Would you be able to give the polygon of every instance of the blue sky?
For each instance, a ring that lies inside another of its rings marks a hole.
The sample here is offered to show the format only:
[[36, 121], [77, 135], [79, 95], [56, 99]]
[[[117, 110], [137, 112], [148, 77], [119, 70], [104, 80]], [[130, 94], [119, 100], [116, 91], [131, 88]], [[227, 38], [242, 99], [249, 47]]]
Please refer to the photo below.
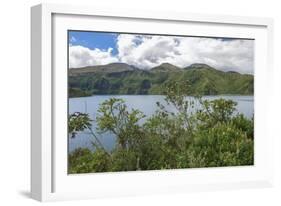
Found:
[[[105, 32], [84, 31], [70, 31], [69, 34], [69, 43], [72, 45], [78, 45], [86, 47], [90, 49], [93, 49], [98, 48], [102, 50], [106, 50], [109, 48], [113, 48], [112, 53], [115, 56], [118, 52], [116, 45], [118, 35], [117, 33]], [[228, 41], [235, 40], [232, 38], [216, 38], [216, 39], [224, 41]]]
[[102, 32], [82, 31], [69, 31], [69, 68], [78, 68], [87, 66], [102, 65], [117, 62], [123, 62], [137, 67], [141, 69], [150, 69], [163, 63], [170, 63], [183, 68], [194, 63], [202, 63], [207, 64], [217, 69], [224, 71], [235, 71], [241, 73], [248, 73], [253, 74], [254, 68], [254, 40], [226, 38], [210, 38], [202, 37], [147, 35], [137, 34], [126, 34]]
[[78, 45], [86, 47], [90, 49], [93, 49], [98, 48], [102, 50], [106, 50], [109, 48], [113, 48], [112, 52], [113, 56], [117, 54], [116, 44], [117, 38], [117, 34], [115, 33], [100, 32], [96, 32], [88, 31], [90, 32], [82, 31], [70, 31], [69, 34], [69, 43], [72, 45]]

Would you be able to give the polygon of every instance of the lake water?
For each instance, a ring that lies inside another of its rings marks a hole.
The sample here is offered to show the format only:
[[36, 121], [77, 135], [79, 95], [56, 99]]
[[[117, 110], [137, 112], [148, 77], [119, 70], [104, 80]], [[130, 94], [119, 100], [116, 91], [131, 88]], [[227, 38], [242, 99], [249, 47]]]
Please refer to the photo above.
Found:
[[[76, 112], [83, 112], [89, 114], [91, 119], [95, 119], [97, 115], [97, 111], [101, 103], [106, 100], [113, 97], [116, 98], [120, 98], [124, 99], [128, 109], [138, 109], [144, 113], [148, 117], [152, 115], [157, 109], [156, 103], [157, 101], [167, 106], [165, 103], [164, 99], [165, 97], [161, 95], [96, 95], [91, 97], [71, 98], [69, 100], [69, 114]], [[252, 118], [254, 110], [254, 105], [253, 96], [204, 96], [203, 99], [211, 100], [221, 98], [230, 99], [238, 103], [236, 107], [238, 113], [243, 113], [247, 118]], [[94, 149], [91, 143], [91, 135], [86, 132], [80, 132], [73, 138], [69, 138], [69, 152], [71, 152], [77, 148], [81, 147], [85, 148]], [[115, 138], [112, 134], [108, 133], [109, 134], [102, 134], [99, 139], [107, 150], [111, 150], [115, 144]], [[93, 121], [92, 129], [95, 131], [96, 125]], [[172, 107], [167, 107], [169, 111], [172, 110]], [[187, 97], [191, 99], [193, 97]]]

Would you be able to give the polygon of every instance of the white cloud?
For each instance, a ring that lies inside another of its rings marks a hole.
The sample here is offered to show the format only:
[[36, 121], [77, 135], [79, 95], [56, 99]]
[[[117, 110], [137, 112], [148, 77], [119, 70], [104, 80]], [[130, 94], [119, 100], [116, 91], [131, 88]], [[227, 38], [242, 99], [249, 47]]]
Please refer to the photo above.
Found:
[[185, 67], [195, 63], [204, 63], [219, 69], [226, 71], [237, 71], [243, 73], [253, 73], [253, 49], [254, 43], [250, 40], [234, 40], [228, 41], [216, 38], [181, 37], [154, 36], [126, 35], [120, 34], [117, 42], [119, 53], [119, 57], [122, 62], [134, 65], [144, 69], [148, 69], [159, 64], [167, 62], [180, 67]]
[[131, 64], [143, 69], [148, 69], [154, 66], [156, 66], [164, 62], [173, 63], [173, 59], [175, 55], [174, 52], [174, 48], [176, 47], [176, 43], [173, 38], [169, 37], [161, 36], [151, 36], [129, 35], [125, 35], [121, 34], [118, 38], [117, 43], [117, 49], [118, 47], [120, 61], [126, 63]]
[[110, 48], [106, 51], [102, 51], [97, 48], [93, 50], [80, 46], [70, 46], [70, 67], [79, 67], [91, 65], [105, 64], [119, 61], [133, 65], [143, 69], [148, 69], [150, 68], [166, 62], [173, 64], [180, 67], [185, 67], [195, 63], [204, 63], [224, 71], [236, 71], [242, 73], [253, 73], [253, 61], [254, 41], [248, 40], [224, 40], [216, 38], [181, 37], [163, 36], [135, 35], [127, 34], [120, 34], [117, 38], [116, 45], [118, 53], [116, 56], [112, 56]]
[[108, 64], [114, 62], [118, 62], [118, 58], [113, 56], [112, 53], [112, 48], [108, 48], [108, 50], [104, 51], [97, 48], [93, 50], [87, 48], [82, 46], [71, 46], [70, 44], [69, 49], [69, 67], [72, 68], [87, 67], [85, 66], [101, 65]]

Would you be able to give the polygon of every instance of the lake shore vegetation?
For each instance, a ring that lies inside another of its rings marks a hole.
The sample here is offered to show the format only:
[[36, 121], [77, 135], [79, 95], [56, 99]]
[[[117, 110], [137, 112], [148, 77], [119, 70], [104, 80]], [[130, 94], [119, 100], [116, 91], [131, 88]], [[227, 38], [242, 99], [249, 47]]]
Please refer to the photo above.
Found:
[[[88, 131], [90, 133], [94, 150], [90, 150], [85, 148], [80, 148], [68, 154], [68, 172], [71, 174], [83, 173], [106, 172], [152, 170], [214, 167], [254, 165], [254, 120], [246, 118], [243, 114], [236, 113], [235, 108], [237, 103], [231, 100], [221, 99], [209, 100], [205, 100], [195, 94], [205, 95], [206, 93], [202, 91], [208, 91], [208, 94], [213, 94], [213, 81], [205, 82], [201, 92], [195, 92], [194, 88], [194, 84], [200, 76], [193, 76], [194, 79], [179, 78], [175, 80], [173, 79], [166, 79], [161, 86], [161, 94], [164, 94], [166, 103], [174, 108], [173, 112], [169, 111], [162, 103], [157, 102], [157, 111], [147, 119], [142, 111], [135, 109], [128, 109], [125, 100], [118, 98], [111, 98], [105, 101], [100, 105], [97, 116], [93, 119], [90, 118], [89, 114], [77, 112], [69, 114], [68, 121], [69, 138], [75, 138], [78, 132]], [[114, 149], [107, 151], [99, 140], [99, 136], [108, 132], [112, 134], [116, 137], [116, 143]], [[142, 89], [149, 88], [146, 94], [151, 92], [150, 89], [158, 89], [151, 87], [150, 83], [144, 81]], [[97, 127], [95, 131], [92, 130], [92, 123], [96, 121]], [[196, 105], [201, 105], [196, 108], [194, 112], [187, 112]], [[194, 95], [194, 100], [187, 100], [186, 96]], [[248, 84], [249, 91], [245, 93], [252, 93], [250, 86]]]

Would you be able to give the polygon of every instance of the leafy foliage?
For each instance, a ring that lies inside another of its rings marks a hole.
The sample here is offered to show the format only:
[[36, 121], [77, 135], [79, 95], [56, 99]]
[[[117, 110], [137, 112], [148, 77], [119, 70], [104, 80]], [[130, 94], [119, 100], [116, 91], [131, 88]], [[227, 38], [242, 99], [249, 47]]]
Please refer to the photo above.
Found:
[[68, 158], [69, 164], [69, 172], [72, 173], [80, 173], [101, 172], [105, 172], [109, 170], [108, 166], [110, 162], [109, 156], [102, 150], [97, 150], [93, 152], [92, 152], [88, 149], [84, 149], [80, 148], [71, 153]]
[[90, 128], [91, 126], [91, 119], [90, 119], [88, 114], [77, 112], [75, 112], [69, 116], [68, 123], [68, 131], [73, 139], [78, 131], [82, 131], [87, 128]]
[[123, 149], [131, 148], [138, 142], [141, 136], [140, 131], [141, 127], [138, 123], [141, 118], [145, 117], [143, 113], [138, 110], [133, 109], [129, 112], [126, 105], [122, 99], [111, 98], [111, 99], [104, 101], [101, 105], [98, 111], [101, 114], [97, 117], [98, 129], [101, 133], [110, 132], [117, 136], [117, 146]]
[[[244, 115], [235, 113], [235, 109], [236, 103], [230, 100], [219, 99], [208, 101], [196, 96], [191, 102], [185, 97], [189, 94], [191, 87], [190, 81], [182, 79], [175, 82], [169, 81], [164, 84], [167, 104], [174, 107], [173, 112], [167, 110], [163, 104], [157, 103], [158, 109], [152, 116], [146, 119], [142, 112], [138, 110], [129, 110], [122, 99], [112, 98], [103, 102], [98, 110], [99, 114], [96, 118], [98, 133], [91, 132], [94, 137], [96, 148], [93, 152], [82, 148], [75, 151], [69, 155], [69, 173], [77, 173], [119, 171], [152, 170], [186, 168], [249, 165], [254, 164], [254, 149], [253, 145], [254, 137], [254, 128], [253, 119], [246, 119]], [[69, 132], [77, 131], [90, 130], [91, 121], [86, 114], [78, 113], [70, 115], [69, 128]], [[117, 142], [115, 148], [111, 151], [106, 151], [98, 141], [97, 135], [102, 133], [111, 132], [116, 138]], [[194, 110], [194, 104], [199, 105], [198, 109]]]

